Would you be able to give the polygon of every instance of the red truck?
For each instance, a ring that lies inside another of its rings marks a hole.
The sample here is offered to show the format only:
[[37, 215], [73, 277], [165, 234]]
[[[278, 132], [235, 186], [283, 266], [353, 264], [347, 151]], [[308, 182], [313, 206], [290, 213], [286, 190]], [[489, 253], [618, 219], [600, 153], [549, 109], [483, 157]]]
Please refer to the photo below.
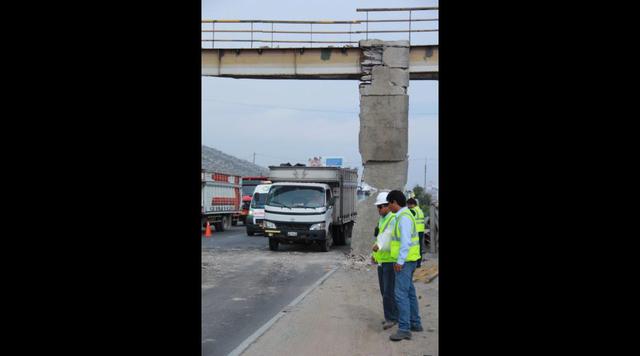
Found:
[[251, 200], [256, 186], [260, 184], [266, 184], [270, 183], [268, 176], [248, 176], [246, 177], [242, 177], [242, 208], [239, 219], [244, 225], [247, 216], [249, 212]]

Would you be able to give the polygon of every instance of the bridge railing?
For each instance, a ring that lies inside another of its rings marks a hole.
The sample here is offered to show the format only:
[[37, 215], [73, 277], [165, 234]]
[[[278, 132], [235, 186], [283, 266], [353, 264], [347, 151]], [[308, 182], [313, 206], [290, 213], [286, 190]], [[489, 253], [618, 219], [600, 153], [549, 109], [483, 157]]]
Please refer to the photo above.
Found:
[[[437, 44], [438, 27], [437, 7], [414, 7], [412, 8], [360, 8], [355, 11], [365, 13], [365, 18], [360, 20], [341, 21], [269, 20], [202, 20], [202, 48], [252, 48], [257, 47], [278, 48], [331, 46], [356, 47], [359, 40], [374, 38], [386, 40], [407, 40], [412, 44]], [[402, 14], [405, 16], [390, 18], [380, 18], [375, 15], [384, 13]], [[416, 18], [413, 14], [419, 11], [422, 15]], [[426, 34], [430, 36], [415, 37]]]

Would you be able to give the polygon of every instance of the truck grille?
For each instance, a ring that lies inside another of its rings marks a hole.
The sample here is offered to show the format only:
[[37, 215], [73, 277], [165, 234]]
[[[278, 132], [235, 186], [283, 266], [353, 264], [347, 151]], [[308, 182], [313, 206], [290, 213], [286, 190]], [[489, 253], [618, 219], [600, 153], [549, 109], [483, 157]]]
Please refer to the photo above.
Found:
[[277, 222], [275, 223], [278, 229], [284, 229], [292, 231], [303, 231], [308, 230], [311, 224], [307, 223], [283, 223]]

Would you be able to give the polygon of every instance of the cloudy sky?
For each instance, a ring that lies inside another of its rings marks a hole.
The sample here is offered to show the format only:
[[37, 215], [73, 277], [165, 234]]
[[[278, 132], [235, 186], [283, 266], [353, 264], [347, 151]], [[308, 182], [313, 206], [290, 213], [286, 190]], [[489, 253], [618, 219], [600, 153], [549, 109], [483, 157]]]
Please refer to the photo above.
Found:
[[[255, 163], [263, 166], [274, 165], [284, 162], [303, 163], [315, 156], [343, 156], [347, 165], [361, 169], [361, 159], [358, 149], [359, 115], [359, 101], [358, 82], [353, 80], [261, 80], [202, 77], [202, 143], [237, 157], [252, 161], [255, 153]], [[438, 3], [431, 1], [358, 1], [347, 0], [293, 1], [203, 0], [202, 19], [319, 20], [349, 20], [364, 19], [364, 13], [356, 12], [356, 8], [430, 6]], [[423, 185], [425, 160], [427, 164], [427, 181], [438, 185], [438, 81], [413, 81], [409, 88], [409, 169], [408, 188], [418, 184]], [[436, 43], [438, 37], [433, 33], [412, 35], [412, 43]], [[369, 19], [399, 18], [407, 13], [370, 13]], [[413, 14], [413, 18], [435, 17], [433, 12], [418, 12]], [[413, 28], [434, 28], [438, 23], [426, 23]], [[221, 43], [218, 47], [232, 47], [247, 44]], [[330, 26], [327, 31], [346, 30]], [[393, 39], [384, 34], [375, 38]], [[393, 34], [398, 38], [407, 34]], [[403, 25], [391, 24], [397, 29]], [[237, 34], [226, 37], [238, 38]], [[238, 29], [239, 24], [229, 28]], [[351, 40], [358, 40], [354, 34]], [[286, 29], [299, 30], [292, 27]]]

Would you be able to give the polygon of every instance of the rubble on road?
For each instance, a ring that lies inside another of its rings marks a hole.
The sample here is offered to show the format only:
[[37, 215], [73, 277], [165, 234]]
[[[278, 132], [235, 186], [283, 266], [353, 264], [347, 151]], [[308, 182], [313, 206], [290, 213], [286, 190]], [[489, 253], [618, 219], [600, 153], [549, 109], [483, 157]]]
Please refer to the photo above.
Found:
[[370, 256], [366, 256], [359, 254], [350, 253], [346, 257], [346, 261], [345, 265], [350, 269], [355, 270], [369, 270], [375, 266], [371, 262]]

